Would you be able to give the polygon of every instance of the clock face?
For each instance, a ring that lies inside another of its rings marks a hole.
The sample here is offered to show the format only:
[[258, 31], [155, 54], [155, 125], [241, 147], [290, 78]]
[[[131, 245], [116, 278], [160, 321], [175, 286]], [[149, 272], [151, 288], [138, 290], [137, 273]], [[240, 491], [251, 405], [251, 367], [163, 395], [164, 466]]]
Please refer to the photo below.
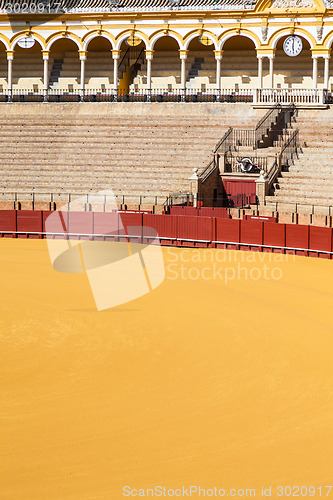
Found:
[[299, 37], [294, 35], [286, 38], [283, 45], [284, 52], [289, 56], [292, 57], [298, 56], [301, 52], [303, 48], [303, 46], [302, 39]]

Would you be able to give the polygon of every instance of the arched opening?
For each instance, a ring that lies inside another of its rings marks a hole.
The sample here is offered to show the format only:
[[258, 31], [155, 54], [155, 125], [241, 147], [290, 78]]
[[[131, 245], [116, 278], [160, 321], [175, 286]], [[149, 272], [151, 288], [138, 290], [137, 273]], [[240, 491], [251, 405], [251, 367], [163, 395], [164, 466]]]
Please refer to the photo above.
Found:
[[[278, 40], [274, 62], [274, 87], [279, 88], [313, 88], [312, 72], [313, 68], [311, 51], [309, 42], [305, 38], [301, 37], [303, 44], [303, 49], [299, 55], [295, 57], [288, 56], [283, 49], [284, 40], [291, 35], [287, 35]], [[323, 69], [320, 58], [318, 62], [318, 83], [323, 83]]]
[[7, 62], [6, 47], [2, 41], [0, 41], [0, 97], [4, 90], [8, 88], [7, 80], [8, 74], [8, 67]]
[[57, 40], [52, 44], [50, 49], [49, 70], [49, 88], [52, 90], [57, 90], [69, 92], [79, 91], [80, 85], [80, 63], [78, 49], [77, 45], [71, 40], [64, 38]]
[[85, 66], [85, 88], [89, 90], [103, 91], [113, 89], [113, 70], [112, 47], [111, 42], [103, 36], [99, 36], [92, 39], [89, 43], [87, 49], [87, 58]]
[[195, 89], [199, 91], [204, 92], [209, 89], [216, 89], [216, 62], [214, 52], [215, 47], [213, 41], [205, 35], [194, 38], [190, 43], [188, 47], [187, 66], [186, 87], [190, 89]]
[[[152, 62], [151, 83], [151, 87], [153, 91], [159, 90], [163, 91], [167, 90], [170, 92], [175, 89], [180, 87], [180, 67], [179, 46], [176, 40], [170, 36], [163, 36], [157, 40], [153, 48], [154, 52]], [[146, 59], [134, 82], [136, 89], [141, 90], [146, 89], [147, 81], [147, 62]]]
[[120, 57], [118, 64], [118, 92], [121, 94], [127, 94], [130, 90], [133, 91], [136, 86], [135, 82], [139, 72], [141, 72], [145, 62], [145, 44], [140, 38], [132, 35], [131, 35], [122, 42], [120, 50], [121, 50]]
[[257, 59], [255, 45], [253, 41], [247, 37], [239, 35], [235, 35], [227, 40], [222, 47], [223, 53], [221, 64], [221, 77], [222, 81], [221, 88], [226, 89], [233, 89], [237, 90], [243, 88], [247, 89], [256, 87], [258, 74], [257, 65]]
[[[17, 89], [34, 92], [42, 91], [43, 85], [43, 63], [42, 48], [39, 42], [36, 40], [31, 48], [22, 48], [17, 42], [14, 48], [14, 56], [12, 70], [12, 87], [14, 94]], [[26, 38], [22, 35], [22, 42]]]

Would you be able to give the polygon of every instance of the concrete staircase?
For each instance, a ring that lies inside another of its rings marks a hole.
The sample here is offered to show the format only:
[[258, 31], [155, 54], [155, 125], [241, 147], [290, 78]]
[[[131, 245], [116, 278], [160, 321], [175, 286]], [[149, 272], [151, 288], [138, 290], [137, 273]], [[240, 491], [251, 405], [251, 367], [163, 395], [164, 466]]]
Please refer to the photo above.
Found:
[[39, 200], [49, 200], [49, 196], [42, 193], [70, 193], [79, 195], [92, 193], [112, 187], [115, 194], [126, 196], [128, 200], [136, 198], [140, 195], [166, 198], [170, 192], [189, 191], [189, 178], [194, 168], [202, 169], [209, 161], [214, 147], [230, 124], [237, 127], [254, 126], [263, 110], [254, 111], [248, 104], [234, 105], [161, 103], [157, 104], [134, 103], [129, 105], [106, 103], [94, 105], [82, 103], [67, 105], [58, 104], [36, 105], [30, 104], [31, 112], [24, 108], [25, 114], [20, 114], [20, 105], [10, 105], [10, 116], [4, 108], [0, 128], [0, 200], [13, 200], [13, 192], [20, 192], [18, 200], [34, 191]]
[[297, 122], [294, 127], [300, 129], [300, 139], [302, 147], [302, 151], [299, 156], [286, 172], [282, 172], [274, 186], [274, 194], [265, 198], [267, 202], [279, 203], [280, 207], [284, 204], [292, 204], [333, 206], [333, 143], [332, 139], [333, 135], [333, 109], [326, 110], [301, 110], [298, 115]]

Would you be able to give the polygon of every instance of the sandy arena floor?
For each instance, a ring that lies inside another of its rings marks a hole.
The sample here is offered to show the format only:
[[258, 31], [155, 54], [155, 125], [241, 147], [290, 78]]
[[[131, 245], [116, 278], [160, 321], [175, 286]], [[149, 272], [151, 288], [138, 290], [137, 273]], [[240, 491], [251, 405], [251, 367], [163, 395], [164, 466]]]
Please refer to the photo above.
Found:
[[[165, 249], [166, 278], [162, 285], [147, 295], [116, 308], [97, 313], [86, 275], [61, 274], [51, 268], [45, 241], [1, 239], [0, 244], [1, 307], [0, 458], [1, 465], [0, 500], [110, 500], [124, 499], [123, 488], [152, 488], [159, 485], [174, 489], [193, 485], [227, 490], [253, 488], [261, 499], [261, 486], [272, 487], [272, 498], [277, 498], [277, 486], [322, 486], [322, 495], [317, 488], [315, 498], [326, 497], [325, 485], [333, 485], [333, 349], [332, 292], [333, 262], [319, 259], [285, 257], [262, 254]], [[235, 278], [225, 282], [225, 267], [235, 270]], [[194, 492], [191, 498], [203, 498]], [[253, 279], [245, 279], [250, 272]]]

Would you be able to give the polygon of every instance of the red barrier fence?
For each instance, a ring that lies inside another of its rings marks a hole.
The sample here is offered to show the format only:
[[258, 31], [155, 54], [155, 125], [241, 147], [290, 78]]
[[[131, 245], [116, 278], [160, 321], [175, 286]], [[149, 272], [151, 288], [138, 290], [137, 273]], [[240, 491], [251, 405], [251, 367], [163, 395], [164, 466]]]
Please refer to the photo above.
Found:
[[[292, 253], [317, 257], [332, 258], [333, 252], [333, 245], [332, 228], [313, 226], [274, 223], [261, 220], [241, 220], [215, 217], [174, 215], [159, 215], [139, 213], [123, 213], [63, 212], [19, 211], [9, 210], [0, 212], [0, 237], [62, 238], [70, 236], [74, 238], [115, 239], [127, 238], [131, 240], [146, 242], [158, 235], [162, 245], [207, 248], [221, 248]], [[57, 214], [52, 220], [52, 225], [47, 222], [47, 217], [51, 214]]]
[[229, 213], [229, 209], [225, 207], [201, 207], [195, 208], [197, 207], [177, 206], [170, 206], [169, 211], [170, 215], [184, 215], [199, 216], [210, 217], [227, 218], [231, 218]]

